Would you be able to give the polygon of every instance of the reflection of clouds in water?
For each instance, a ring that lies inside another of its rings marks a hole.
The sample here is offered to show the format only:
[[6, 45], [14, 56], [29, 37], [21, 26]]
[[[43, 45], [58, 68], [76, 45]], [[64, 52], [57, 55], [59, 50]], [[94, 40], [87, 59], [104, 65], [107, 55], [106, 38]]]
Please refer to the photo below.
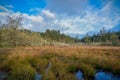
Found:
[[[42, 75], [36, 72], [35, 76], [35, 80], [41, 80], [42, 76]], [[51, 62], [49, 62], [47, 67], [45, 71], [45, 74], [47, 74], [49, 69], [51, 66]]]
[[120, 76], [115, 76], [111, 73], [101, 72], [97, 72], [95, 75], [95, 80], [120, 80]]
[[78, 80], [84, 80], [83, 75], [83, 73], [79, 70], [75, 75], [77, 79]]
[[0, 72], [0, 80], [6, 80], [7, 74], [5, 72], [1, 71]]
[[[101, 72], [97, 72], [95, 75], [95, 80], [120, 80], [120, 76], [116, 76], [111, 73], [107, 72], [99, 71]], [[76, 72], [75, 76], [77, 79], [78, 80], [84, 80], [83, 73], [79, 70], [80, 71]]]
[[37, 73], [35, 75], [35, 80], [41, 80], [42, 77], [43, 76]]
[[45, 72], [45, 74], [47, 74], [49, 69], [51, 66], [51, 62], [49, 62]]

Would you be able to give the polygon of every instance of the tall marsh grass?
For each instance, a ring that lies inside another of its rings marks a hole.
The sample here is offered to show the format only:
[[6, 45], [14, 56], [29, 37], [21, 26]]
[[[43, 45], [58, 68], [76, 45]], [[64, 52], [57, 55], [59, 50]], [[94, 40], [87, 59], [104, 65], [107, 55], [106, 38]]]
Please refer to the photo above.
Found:
[[[0, 49], [0, 70], [3, 71], [7, 72], [8, 76], [8, 80], [33, 80], [36, 72], [40, 74], [42, 74], [42, 80], [76, 80], [75, 76], [75, 72], [79, 71], [80, 69], [83, 73], [86, 80], [89, 78], [93, 78], [95, 73], [98, 69], [101, 69], [112, 72], [115, 74], [116, 74], [120, 75], [120, 47], [103, 47], [99, 46], [95, 47], [89, 46], [61, 46], [63, 47], [57, 46], [42, 46], [40, 47], [19, 47], [7, 50], [7, 48], [5, 49]], [[47, 67], [50, 61], [51, 65], [47, 73], [45, 72]], [[4, 51], [5, 50], [7, 51]]]

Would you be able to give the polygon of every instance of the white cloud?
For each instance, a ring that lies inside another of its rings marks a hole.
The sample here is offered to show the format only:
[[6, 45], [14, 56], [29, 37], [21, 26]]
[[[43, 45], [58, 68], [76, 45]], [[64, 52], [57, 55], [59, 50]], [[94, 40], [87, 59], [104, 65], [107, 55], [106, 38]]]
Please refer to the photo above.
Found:
[[34, 22], [39, 22], [39, 23], [43, 22], [43, 18], [41, 16], [37, 16], [25, 14], [23, 14], [23, 17], [28, 20], [30, 20]]
[[1, 24], [5, 24], [6, 23], [7, 15], [6, 17], [7, 13], [5, 12], [0, 12], [0, 22]]
[[60, 13], [58, 14], [62, 13], [63, 14], [64, 13], [70, 15], [74, 15], [79, 14], [77, 15], [81, 14], [81, 16], [84, 12], [84, 10], [88, 8], [87, 4], [89, 3], [89, 0], [46, 0], [47, 4], [47, 5], [46, 9], [50, 10], [56, 13]]
[[6, 8], [2, 6], [0, 6], [0, 10], [7, 12], [8, 12], [10, 11]]
[[49, 18], [55, 18], [55, 14], [54, 14], [48, 10], [42, 10], [42, 14]]
[[33, 26], [33, 24], [25, 24], [24, 23], [23, 28], [27, 29], [31, 29]]
[[[23, 18], [24, 16], [23, 26], [24, 28], [29, 29], [36, 31], [45, 31], [47, 29], [54, 29], [61, 30], [61, 32], [66, 33], [82, 34], [86, 33], [90, 31], [98, 31], [104, 27], [107, 29], [111, 28], [118, 24], [120, 24], [120, 14], [117, 13], [119, 12], [115, 12], [120, 10], [110, 6], [114, 5], [110, 2], [108, 2], [105, 6], [98, 10], [94, 11], [87, 10], [83, 12], [85, 13], [84, 16], [81, 17], [80, 15], [75, 15], [69, 16], [68, 14], [60, 13], [61, 14], [52, 11], [52, 13], [49, 9], [45, 9], [41, 11], [42, 12], [36, 15], [30, 15], [25, 13], [15, 12], [17, 13], [13, 12], [12, 14], [7, 13], [7, 14], [12, 15], [17, 15], [22, 14]], [[5, 15], [6, 12], [0, 12], [0, 18], [1, 20], [4, 19]], [[0, 9], [4, 9], [4, 7], [0, 7]], [[36, 9], [31, 9], [31, 11], [33, 11]], [[92, 8], [93, 7], [89, 6], [90, 7]], [[65, 6], [64, 4], [63, 6]], [[114, 11], [115, 9], [116, 11]]]
[[120, 24], [120, 15], [114, 11], [116, 8], [110, 6], [112, 6], [112, 3], [110, 2], [105, 5], [107, 6], [105, 6], [99, 10], [94, 12], [95, 11], [86, 11], [86, 15], [82, 17], [78, 16], [71, 16], [67, 17], [67, 16], [59, 20], [58, 23], [62, 26], [69, 28], [63, 32], [65, 33], [76, 33], [74, 34], [78, 33], [83, 34], [90, 31], [98, 31], [104, 27], [107, 29], [109, 29], [115, 27], [115, 25]]
[[26, 13], [22, 14], [23, 18], [24, 18], [23, 25], [24, 28], [29, 29], [36, 31], [42, 31], [42, 29], [44, 26], [44, 18], [42, 16], [38, 15], [33, 15], [25, 14]]

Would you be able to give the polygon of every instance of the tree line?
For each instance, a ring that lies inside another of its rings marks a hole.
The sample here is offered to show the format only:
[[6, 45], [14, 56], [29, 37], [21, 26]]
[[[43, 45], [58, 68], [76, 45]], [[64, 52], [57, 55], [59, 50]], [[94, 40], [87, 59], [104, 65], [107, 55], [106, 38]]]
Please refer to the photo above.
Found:
[[81, 42], [86, 43], [98, 43], [98, 42], [102, 44], [100, 45], [108, 45], [119, 46], [120, 44], [120, 31], [115, 32], [111, 31], [109, 31], [105, 30], [104, 26], [99, 32], [98, 34], [94, 34], [93, 36], [89, 36], [87, 33], [85, 37], [81, 39]]
[[34, 46], [47, 45], [51, 45], [55, 42], [62, 43], [72, 44], [77, 43], [75, 44], [81, 43], [86, 44], [97, 43], [101, 43], [98, 45], [106, 45], [119, 46], [120, 44], [120, 31], [116, 32], [111, 32], [104, 29], [106, 28], [101, 29], [99, 33], [97, 34], [92, 35], [94, 36], [89, 36], [87, 33], [86, 36], [81, 39], [78, 38], [78, 36], [75, 38], [73, 38], [63, 33], [62, 33], [58, 30], [52, 30], [48, 29], [44, 32], [37, 32], [25, 29], [22, 28], [22, 24], [21, 24], [23, 20], [22, 16], [18, 15], [19, 16], [13, 16], [11, 17], [9, 16], [8, 15], [7, 20], [6, 24], [0, 24], [0, 47], [7, 47], [24, 46]]
[[37, 46], [41, 45], [52, 44], [54, 42], [72, 43], [74, 42], [74, 38], [71, 37], [64, 34], [61, 34], [59, 30], [50, 30], [48, 29], [44, 32], [37, 32], [25, 29], [23, 29], [21, 23], [23, 18], [19, 15], [17, 16], [11, 16], [13, 17], [8, 16], [7, 19], [7, 23], [5, 24], [0, 24], [0, 47], [8, 47], [23, 46], [34, 46], [39, 45]]
[[60, 33], [60, 31], [58, 30], [50, 30], [48, 29], [44, 32], [39, 34], [43, 37], [43, 38], [49, 41], [53, 41], [62, 42], [69, 43], [73, 43], [75, 39], [69, 36], [64, 34], [65, 33]]

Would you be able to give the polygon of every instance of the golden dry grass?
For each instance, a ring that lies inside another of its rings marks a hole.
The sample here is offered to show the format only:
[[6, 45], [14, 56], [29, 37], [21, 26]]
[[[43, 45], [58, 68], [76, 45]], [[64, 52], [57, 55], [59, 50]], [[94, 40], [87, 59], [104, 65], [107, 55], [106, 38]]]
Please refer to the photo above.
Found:
[[[67, 74], [67, 77], [64, 77], [64, 79], [65, 80], [67, 80], [71, 78], [75, 79], [73, 75], [72, 75], [75, 71], [79, 69], [83, 71], [83, 72], [87, 79], [87, 77], [93, 77], [95, 72], [97, 69], [101, 69], [112, 72], [119, 75], [120, 73], [120, 47], [102, 46], [42, 46], [38, 47], [19, 47], [11, 49], [0, 49], [0, 64], [3, 64], [1, 65], [0, 66], [0, 70], [2, 70], [8, 68], [9, 75], [12, 75], [9, 73], [14, 73], [14, 70], [15, 64], [18, 65], [27, 65], [32, 67], [33, 71], [29, 70], [30, 72], [34, 72], [34, 70], [38, 70], [39, 72], [45, 76], [46, 76], [44, 71], [49, 61], [50, 63], [51, 61], [52, 65], [48, 74], [52, 75], [51, 76], [43, 77], [43, 80], [47, 78], [48, 79], [53, 80], [51, 79], [55, 80], [58, 78], [61, 80], [63, 79], [63, 77], [61, 76], [66, 76]], [[21, 72], [18, 69], [19, 73]], [[14, 76], [15, 75], [11, 76], [14, 77]]]

